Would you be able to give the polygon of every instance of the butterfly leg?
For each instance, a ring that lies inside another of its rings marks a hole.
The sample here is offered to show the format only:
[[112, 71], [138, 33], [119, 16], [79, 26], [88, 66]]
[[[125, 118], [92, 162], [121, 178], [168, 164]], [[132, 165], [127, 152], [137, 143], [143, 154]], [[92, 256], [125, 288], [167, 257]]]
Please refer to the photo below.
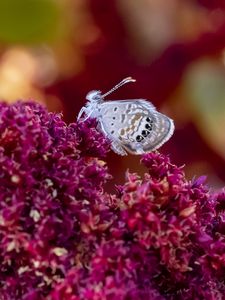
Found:
[[127, 152], [115, 141], [114, 140], [111, 144], [111, 149], [116, 153], [123, 156], [127, 155]]
[[144, 148], [140, 145], [137, 145], [136, 149], [136, 153], [139, 155], [143, 154], [146, 152], [142, 149]]
[[85, 112], [85, 106], [83, 106], [80, 111], [77, 117], [77, 120], [79, 120], [84, 112]]
[[77, 120], [80, 120], [84, 112], [85, 116], [86, 115], [82, 120], [82, 122], [86, 121], [89, 117], [90, 118], [93, 112], [94, 111], [90, 111], [88, 114], [87, 111], [87, 110], [85, 106], [83, 107], [82, 107], [78, 115]]
[[88, 115], [87, 113], [87, 116], [82, 120], [85, 121], [90, 118], [93, 112], [92, 110], [91, 113], [90, 111]]

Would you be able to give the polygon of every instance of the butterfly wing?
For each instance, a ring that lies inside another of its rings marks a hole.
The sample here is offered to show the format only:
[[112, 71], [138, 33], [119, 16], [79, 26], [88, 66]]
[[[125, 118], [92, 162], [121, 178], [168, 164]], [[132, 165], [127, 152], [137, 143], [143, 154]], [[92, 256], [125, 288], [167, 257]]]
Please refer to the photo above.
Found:
[[112, 140], [113, 150], [122, 155], [126, 154], [125, 150], [130, 153], [135, 154], [141, 154], [150, 152], [157, 149], [165, 143], [170, 138], [173, 133], [174, 129], [173, 121], [166, 116], [156, 111], [155, 107], [149, 102], [143, 99], [132, 99], [130, 100], [108, 101], [102, 103], [99, 107], [100, 116], [98, 117], [102, 131]]

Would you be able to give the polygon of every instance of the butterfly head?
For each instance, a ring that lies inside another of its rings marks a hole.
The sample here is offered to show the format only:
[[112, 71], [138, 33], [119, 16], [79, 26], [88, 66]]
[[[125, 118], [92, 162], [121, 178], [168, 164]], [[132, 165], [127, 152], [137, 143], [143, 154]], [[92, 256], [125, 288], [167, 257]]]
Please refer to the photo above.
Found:
[[86, 96], [86, 100], [89, 100], [87, 101], [94, 103], [92, 102], [96, 102], [97, 103], [102, 101], [103, 99], [101, 92], [102, 91], [94, 90], [92, 91], [90, 91]]

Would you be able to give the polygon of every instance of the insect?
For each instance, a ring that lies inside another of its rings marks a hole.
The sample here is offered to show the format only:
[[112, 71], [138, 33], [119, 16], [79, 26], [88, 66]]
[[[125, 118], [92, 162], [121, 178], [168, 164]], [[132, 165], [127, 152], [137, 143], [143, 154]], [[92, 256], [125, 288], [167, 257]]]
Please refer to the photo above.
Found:
[[80, 111], [77, 120], [81, 119], [82, 115], [85, 114], [84, 121], [91, 117], [97, 119], [98, 123], [98, 127], [111, 141], [111, 147], [114, 152], [121, 155], [127, 155], [127, 152], [138, 155], [150, 152], [157, 149], [165, 143], [172, 135], [174, 131], [174, 125], [173, 120], [157, 111], [151, 102], [143, 99], [116, 100], [114, 101], [104, 101], [104, 98], [120, 87], [127, 83], [137, 81], [129, 76], [121, 81], [105, 94], [102, 94], [101, 91], [94, 90], [89, 92], [86, 97], [87, 103]]

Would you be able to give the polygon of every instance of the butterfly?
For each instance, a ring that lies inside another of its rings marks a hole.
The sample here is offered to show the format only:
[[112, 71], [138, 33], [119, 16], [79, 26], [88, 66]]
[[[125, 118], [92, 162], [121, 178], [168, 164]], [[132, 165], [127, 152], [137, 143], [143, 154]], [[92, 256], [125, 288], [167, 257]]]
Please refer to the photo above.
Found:
[[172, 119], [157, 111], [153, 104], [147, 100], [141, 99], [118, 100], [110, 101], [104, 101], [104, 98], [123, 85], [130, 82], [135, 82], [136, 80], [130, 77], [127, 77], [114, 86], [111, 90], [104, 94], [97, 90], [91, 91], [86, 96], [87, 103], [79, 112], [77, 119], [80, 120], [83, 114], [85, 114], [84, 121], [91, 117], [92, 118], [96, 118], [98, 122], [98, 127], [111, 142], [111, 149], [118, 154], [123, 155], [127, 155], [127, 151], [129, 153], [138, 155], [150, 152], [157, 149], [170, 139], [174, 131], [174, 124]]

